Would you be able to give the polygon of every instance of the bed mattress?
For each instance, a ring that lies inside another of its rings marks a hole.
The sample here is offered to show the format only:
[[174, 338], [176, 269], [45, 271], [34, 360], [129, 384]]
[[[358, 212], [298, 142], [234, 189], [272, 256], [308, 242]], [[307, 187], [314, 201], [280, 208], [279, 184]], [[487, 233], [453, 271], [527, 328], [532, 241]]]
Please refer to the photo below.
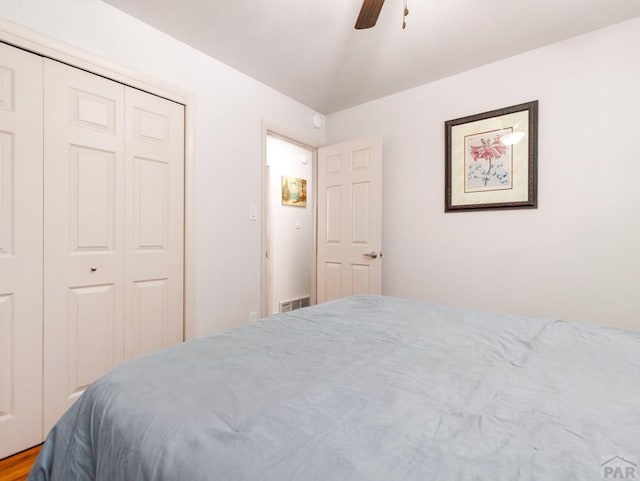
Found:
[[283, 314], [139, 358], [118, 367], [94, 383], [51, 431], [28, 480], [32, 481], [113, 480], [268, 481], [301, 480], [393, 481], [398, 480], [588, 480], [606, 478], [606, 468], [633, 467], [640, 455], [640, 333], [574, 323], [476, 312], [387, 297], [365, 296], [348, 298]]

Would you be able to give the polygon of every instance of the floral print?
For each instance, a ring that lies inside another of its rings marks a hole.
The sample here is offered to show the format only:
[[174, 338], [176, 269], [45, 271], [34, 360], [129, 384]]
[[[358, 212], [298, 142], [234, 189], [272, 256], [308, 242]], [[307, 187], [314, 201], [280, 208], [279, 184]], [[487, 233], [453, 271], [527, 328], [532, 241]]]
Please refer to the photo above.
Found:
[[468, 180], [478, 182], [485, 187], [491, 183], [500, 186], [506, 186], [509, 182], [509, 172], [505, 167], [504, 161], [500, 160], [507, 152], [507, 147], [502, 141], [502, 135], [497, 135], [494, 137], [480, 138], [480, 144], [470, 145], [469, 154], [473, 159], [473, 163], [468, 164], [468, 171], [467, 176]]

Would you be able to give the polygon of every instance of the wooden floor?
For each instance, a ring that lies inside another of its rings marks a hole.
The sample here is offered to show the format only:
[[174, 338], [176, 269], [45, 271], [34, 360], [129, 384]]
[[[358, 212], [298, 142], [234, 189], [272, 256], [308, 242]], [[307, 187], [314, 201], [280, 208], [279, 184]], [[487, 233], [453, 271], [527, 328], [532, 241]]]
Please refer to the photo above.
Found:
[[30, 470], [40, 450], [41, 446], [36, 446], [34, 448], [24, 451], [6, 459], [0, 460], [0, 481], [25, 481]]

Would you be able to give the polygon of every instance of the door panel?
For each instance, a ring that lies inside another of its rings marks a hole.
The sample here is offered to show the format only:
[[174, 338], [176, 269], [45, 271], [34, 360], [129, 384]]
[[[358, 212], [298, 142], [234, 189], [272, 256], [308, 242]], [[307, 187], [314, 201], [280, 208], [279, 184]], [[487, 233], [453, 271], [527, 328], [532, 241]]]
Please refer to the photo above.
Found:
[[69, 183], [70, 193], [70, 204], [75, 207], [70, 209], [70, 234], [71, 248], [72, 252], [89, 251], [113, 252], [115, 247], [116, 224], [115, 226], [116, 162], [114, 152], [106, 152], [91, 148], [71, 145], [70, 150]]
[[371, 204], [370, 182], [364, 182], [362, 183], [356, 183], [352, 184], [352, 239], [353, 245], [362, 245], [367, 246], [371, 243], [370, 228], [371, 217], [369, 211]]
[[124, 86], [114, 82], [45, 58], [45, 159], [45, 203], [44, 216], [45, 238], [44, 311], [44, 426], [45, 434], [89, 384], [123, 359], [124, 202]]
[[15, 350], [13, 346], [14, 333], [15, 329], [15, 317], [14, 294], [10, 294], [0, 295], [0, 421], [7, 421], [6, 417], [11, 417], [14, 411], [14, 401], [13, 403], [15, 389], [14, 374], [16, 367]]
[[381, 261], [382, 237], [381, 233], [382, 181], [382, 141], [378, 138], [365, 138], [321, 148], [318, 153], [319, 184], [318, 189], [318, 303], [350, 295], [363, 294], [381, 294]]
[[133, 202], [134, 216], [134, 247], [135, 251], [148, 250], [158, 250], [166, 252], [169, 226], [169, 163], [134, 156]]
[[101, 132], [114, 135], [117, 129], [116, 122], [116, 103], [115, 99], [98, 95], [93, 92], [76, 89], [71, 87], [69, 90], [69, 98], [72, 104], [70, 112], [71, 116], [71, 124], [82, 128], [95, 130]]
[[71, 393], [71, 398], [77, 398], [95, 380], [115, 364], [113, 345], [117, 344], [114, 338], [115, 314], [115, 284], [104, 285], [72, 288], [68, 291], [70, 296], [69, 302], [70, 306], [69, 312], [70, 362], [69, 385], [67, 391]]
[[163, 348], [171, 344], [168, 337], [170, 332], [168, 309], [169, 305], [169, 283], [167, 279], [134, 282], [132, 290], [133, 314], [132, 324], [130, 332], [131, 338], [131, 347], [136, 354], [144, 353]]
[[183, 338], [183, 289], [184, 159], [184, 106], [126, 87], [126, 156], [125, 179], [126, 225], [132, 227], [126, 231], [125, 250], [126, 271], [125, 288], [125, 317], [133, 320], [125, 326], [125, 357], [129, 359], [141, 354], [181, 342]]
[[340, 245], [342, 241], [342, 185], [336, 186], [329, 186], [326, 188], [325, 215], [322, 217], [326, 219], [326, 229], [322, 229], [326, 232], [325, 242], [334, 245]]
[[0, 459], [40, 443], [42, 439], [42, 283], [42, 124], [42, 58], [0, 43]]
[[352, 295], [363, 295], [372, 294], [371, 277], [371, 266], [364, 264], [352, 264], [351, 268], [352, 268], [351, 276], [352, 282]]
[[[343, 268], [343, 263], [325, 262], [323, 264], [323, 279], [319, 280], [318, 284], [319, 288], [318, 299], [319, 297], [319, 303], [327, 300], [336, 299], [342, 297], [342, 282], [343, 276], [342, 272]], [[320, 296], [320, 290], [323, 289], [323, 297]], [[318, 268], [320, 276], [321, 267], [319, 264]]]

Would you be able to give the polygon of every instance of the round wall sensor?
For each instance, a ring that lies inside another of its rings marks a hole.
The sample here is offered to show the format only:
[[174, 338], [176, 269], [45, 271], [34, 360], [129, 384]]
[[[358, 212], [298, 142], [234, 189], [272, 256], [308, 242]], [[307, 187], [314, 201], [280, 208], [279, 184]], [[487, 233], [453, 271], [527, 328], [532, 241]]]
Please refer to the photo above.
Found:
[[317, 114], [312, 117], [312, 124], [316, 129], [320, 129], [322, 127], [323, 123], [323, 117]]

